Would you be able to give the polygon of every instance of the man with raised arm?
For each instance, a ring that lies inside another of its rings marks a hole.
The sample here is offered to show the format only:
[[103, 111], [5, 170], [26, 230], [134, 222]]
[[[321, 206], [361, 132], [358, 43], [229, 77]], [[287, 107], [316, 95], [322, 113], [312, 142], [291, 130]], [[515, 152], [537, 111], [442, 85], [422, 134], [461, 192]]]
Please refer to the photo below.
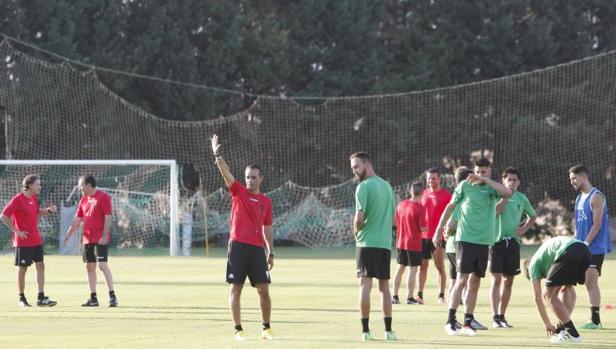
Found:
[[[270, 272], [274, 264], [273, 238], [272, 231], [272, 200], [260, 192], [260, 188], [264, 179], [261, 168], [257, 165], [248, 165], [244, 170], [246, 186], [241, 185], [232, 175], [228, 166], [222, 156], [222, 148], [217, 135], [213, 135], [211, 142], [216, 164], [232, 197], [232, 204], [230, 220], [230, 226], [226, 280], [231, 286], [229, 298], [229, 304], [233, 321], [235, 326], [235, 340], [242, 341], [246, 339], [241, 322], [240, 296], [247, 276], [252, 286], [256, 288], [260, 301], [260, 306], [262, 317], [262, 324], [261, 339], [270, 340], [274, 338], [270, 326], [271, 300], [269, 292]], [[267, 257], [263, 247], [267, 247]]]

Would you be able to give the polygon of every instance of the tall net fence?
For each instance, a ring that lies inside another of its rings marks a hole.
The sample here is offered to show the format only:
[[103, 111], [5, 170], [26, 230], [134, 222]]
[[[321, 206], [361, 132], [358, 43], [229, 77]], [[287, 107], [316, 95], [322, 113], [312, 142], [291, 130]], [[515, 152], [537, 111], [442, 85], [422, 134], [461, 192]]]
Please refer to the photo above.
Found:
[[191, 163], [201, 178], [204, 194], [187, 193], [182, 200], [194, 200], [184, 205], [192, 211], [194, 241], [205, 238], [206, 227], [210, 238], [227, 233], [230, 200], [210, 154], [209, 137], [214, 133], [221, 135], [224, 156], [236, 177], [241, 178], [244, 166], [255, 162], [263, 166], [266, 179], [264, 189], [274, 200], [275, 237], [310, 246], [335, 246], [352, 243], [353, 184], [347, 156], [360, 149], [371, 153], [377, 173], [392, 183], [401, 198], [407, 182], [419, 178], [426, 168], [439, 166], [449, 178], [454, 169], [482, 155], [492, 159], [497, 172], [508, 166], [518, 167], [522, 174], [522, 189], [539, 209], [539, 232], [554, 233], [570, 228], [570, 212], [575, 194], [568, 181], [567, 169], [573, 164], [584, 163], [591, 169], [593, 183], [606, 193], [609, 202], [616, 192], [616, 118], [616, 51], [533, 72], [477, 83], [424, 91], [386, 95], [315, 100], [269, 97], [257, 97], [249, 108], [236, 114], [200, 122], [169, 121], [152, 115], [125, 101], [102, 84], [94, 71], [79, 71], [67, 64], [27, 54], [5, 41], [0, 44], [0, 106], [4, 114], [7, 159], [177, 159], [180, 164]]

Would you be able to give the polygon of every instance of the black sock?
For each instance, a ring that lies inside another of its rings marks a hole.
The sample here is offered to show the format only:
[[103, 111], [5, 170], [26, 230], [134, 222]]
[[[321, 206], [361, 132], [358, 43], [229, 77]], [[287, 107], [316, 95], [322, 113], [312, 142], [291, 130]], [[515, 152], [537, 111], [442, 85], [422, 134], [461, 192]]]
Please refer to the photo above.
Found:
[[444, 298], [444, 293], [439, 293], [438, 299], [439, 298]]
[[600, 307], [591, 307], [591, 321], [596, 325], [600, 324]]
[[389, 332], [392, 331], [392, 317], [384, 317], [385, 331]]
[[113, 299], [114, 298], [116, 298], [115, 292], [112, 290], [113, 291], [109, 291], [109, 297]]
[[464, 313], [464, 326], [471, 326], [471, 323], [474, 318], [473, 314]]
[[565, 329], [564, 325], [560, 322], [559, 321], [556, 327], [556, 332], [557, 334], [564, 330]]
[[270, 329], [270, 324], [268, 321], [267, 323], [265, 322], [263, 323], [262, 324], [262, 328], [263, 330]]
[[94, 292], [92, 294], [91, 292], [90, 299], [93, 300], [97, 300], [97, 294], [98, 293]]
[[39, 300], [43, 300], [45, 298], [44, 293], [45, 292], [39, 292], [38, 294], [38, 298]]
[[574, 325], [572, 321], [570, 321], [566, 323], [565, 322], [564, 326], [567, 330], [568, 333], [573, 337], [579, 337], [579, 334]]
[[419, 298], [423, 298], [423, 291], [418, 291], [417, 295], [418, 295]]
[[449, 313], [447, 323], [455, 323], [456, 321], [456, 310], [454, 309], [449, 309]]
[[19, 293], [20, 300], [26, 299], [25, 298], [25, 294], [23, 293]]
[[500, 320], [503, 321], [505, 321], [505, 315], [503, 314], [500, 315]]
[[361, 318], [362, 328], [362, 332], [367, 333], [365, 332], [369, 332], [369, 318]]
[[501, 321], [501, 317], [502, 315], [495, 314], [494, 316], [493, 314], [493, 319], [496, 323], [496, 321]]
[[236, 333], [240, 331], [244, 331], [243, 330], [241, 323], [240, 325], [235, 325], [235, 331]]
[[399, 300], [399, 296], [397, 295], [393, 295], [393, 299], [395, 300]]

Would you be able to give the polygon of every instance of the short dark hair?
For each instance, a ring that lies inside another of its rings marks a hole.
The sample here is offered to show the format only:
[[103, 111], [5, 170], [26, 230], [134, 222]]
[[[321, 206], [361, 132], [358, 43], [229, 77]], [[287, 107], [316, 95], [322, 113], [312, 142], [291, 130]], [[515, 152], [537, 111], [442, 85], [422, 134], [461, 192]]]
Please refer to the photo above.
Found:
[[457, 183], [459, 183], [466, 179], [469, 175], [473, 173], [473, 171], [469, 169], [469, 168], [465, 166], [462, 166], [457, 169], [456, 170], [455, 175], [455, 179]]
[[361, 151], [354, 153], [350, 156], [350, 160], [357, 158], [361, 159], [364, 162], [370, 162], [370, 158], [367, 152]]
[[488, 159], [482, 157], [475, 161], [474, 166], [479, 167], [491, 167], [492, 164], [491, 163]]
[[250, 169], [251, 170], [255, 169], [259, 171], [259, 174], [261, 177], [263, 172], [262, 169], [259, 165], [255, 164], [251, 164], [246, 166], [246, 169]]
[[87, 184], [94, 188], [96, 188], [97, 184], [94, 176], [92, 175], [85, 175], [80, 177], [80, 180], [82, 180], [84, 184]]
[[588, 171], [587, 167], [581, 164], [577, 164], [569, 169], [568, 171], [569, 173], [578, 174], [584, 174], [589, 175], [589, 171]]
[[33, 185], [36, 181], [40, 179], [40, 176], [35, 174], [30, 174], [26, 176], [25, 176], [22, 181], [22, 190], [25, 191], [29, 189], [31, 185]]
[[440, 168], [434, 167], [432, 167], [428, 169], [427, 168], [426, 173], [435, 173], [439, 175], [440, 177], [441, 173], [439, 169]]
[[501, 177], [502, 178], [508, 177], [507, 176], [508, 174], [512, 174], [517, 176], [519, 180], [520, 178], [521, 180], [521, 176], [519, 171], [515, 168], [511, 167], [508, 167], [502, 172]]
[[419, 181], [415, 181], [410, 184], [410, 192], [415, 196], [416, 196], [420, 195], [423, 190], [423, 184]]

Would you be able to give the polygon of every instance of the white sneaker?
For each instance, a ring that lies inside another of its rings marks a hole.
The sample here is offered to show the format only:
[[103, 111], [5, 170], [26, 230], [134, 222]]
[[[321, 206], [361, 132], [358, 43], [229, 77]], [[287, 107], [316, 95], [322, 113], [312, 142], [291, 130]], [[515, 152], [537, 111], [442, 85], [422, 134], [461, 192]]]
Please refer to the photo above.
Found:
[[477, 331], [471, 327], [469, 326], [463, 326], [461, 330], [460, 329], [460, 334], [463, 335], [471, 336], [475, 336], [477, 335]]
[[461, 334], [461, 330], [457, 328], [456, 324], [447, 323], [445, 326], [445, 331], [447, 335], [452, 336], [457, 336]]
[[557, 344], [570, 342], [568, 343], [580, 343], [582, 342], [582, 338], [581, 336], [575, 337], [571, 336], [566, 329], [550, 337], [549, 341], [552, 343]]

